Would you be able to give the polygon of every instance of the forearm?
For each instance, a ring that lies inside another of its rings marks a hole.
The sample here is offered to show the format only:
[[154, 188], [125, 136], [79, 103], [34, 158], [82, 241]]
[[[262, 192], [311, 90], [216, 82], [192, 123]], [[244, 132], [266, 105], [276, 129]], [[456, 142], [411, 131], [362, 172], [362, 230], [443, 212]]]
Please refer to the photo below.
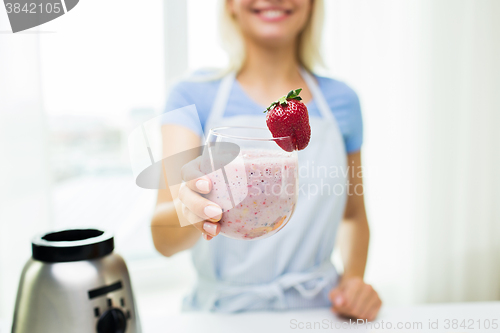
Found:
[[344, 277], [351, 277], [355, 276], [363, 278], [366, 266], [370, 233], [366, 216], [364, 212], [356, 216], [345, 218], [341, 225], [340, 232], [340, 247], [344, 268]]
[[151, 224], [152, 237], [156, 249], [165, 256], [171, 256], [181, 251], [191, 248], [196, 243], [200, 236], [200, 232], [192, 226], [181, 227], [178, 218], [173, 202], [170, 201], [157, 204]]
[[346, 317], [371, 321], [375, 319], [379, 311], [382, 304], [381, 300], [378, 294], [371, 285], [365, 282], [363, 278], [366, 263], [369, 240], [369, 229], [364, 209], [362, 209], [355, 215], [348, 214], [342, 224], [340, 239], [340, 248], [344, 263], [344, 273], [338, 284], [331, 291], [329, 297], [332, 302], [332, 310], [337, 314]]

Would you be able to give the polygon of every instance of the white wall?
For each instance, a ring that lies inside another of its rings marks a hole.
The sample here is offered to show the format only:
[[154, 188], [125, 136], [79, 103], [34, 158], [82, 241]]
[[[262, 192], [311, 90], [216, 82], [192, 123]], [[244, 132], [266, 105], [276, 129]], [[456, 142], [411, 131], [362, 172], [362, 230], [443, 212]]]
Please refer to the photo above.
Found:
[[417, 157], [415, 153], [418, 142], [417, 120], [419, 115], [419, 56], [421, 52], [418, 47], [420, 16], [419, 1], [326, 1], [326, 21], [324, 41], [324, 56], [332, 76], [346, 82], [356, 90], [361, 100], [364, 124], [364, 142], [362, 150], [365, 175], [365, 190], [367, 210], [371, 227], [371, 243], [366, 277], [369, 282], [373, 283], [386, 303], [409, 303], [412, 289], [408, 286], [412, 264], [408, 259], [411, 255], [411, 229], [415, 222], [414, 191], [417, 182], [415, 178]]
[[441, 0], [427, 3], [426, 14], [429, 24], [426, 33], [426, 48], [428, 52], [425, 60], [427, 76], [424, 82], [426, 102], [424, 137], [426, 141], [422, 159], [427, 162], [422, 170], [424, 182], [422, 186], [422, 223], [418, 225], [418, 238], [426, 241], [423, 253], [417, 259], [417, 300], [434, 302], [455, 301], [500, 300], [500, 205], [500, 176], [500, 132], [500, 42], [500, 2], [493, 0], [474, 1], [470, 0]]
[[[0, 34], [0, 181], [0, 318], [12, 317], [20, 271], [31, 254], [31, 248], [27, 246], [17, 246], [17, 244], [29, 244], [32, 236], [48, 227], [50, 214], [49, 178], [46, 139], [46, 128], [41, 107], [42, 98], [40, 84], [37, 34]], [[10, 27], [5, 12], [0, 10], [0, 31], [8, 31]]]
[[387, 304], [438, 301], [460, 301], [500, 299], [500, 251], [494, 240], [499, 238], [500, 214], [498, 204], [498, 189], [500, 185], [497, 173], [500, 155], [498, 129], [500, 122], [499, 83], [500, 77], [499, 54], [500, 28], [498, 21], [500, 6], [499, 1], [411, 0], [406, 1], [386, 0], [334, 0], [326, 2], [325, 57], [333, 75], [348, 82], [361, 97], [365, 129], [363, 156], [366, 173], [366, 201], [372, 232], [372, 238], [366, 278], [378, 289]]

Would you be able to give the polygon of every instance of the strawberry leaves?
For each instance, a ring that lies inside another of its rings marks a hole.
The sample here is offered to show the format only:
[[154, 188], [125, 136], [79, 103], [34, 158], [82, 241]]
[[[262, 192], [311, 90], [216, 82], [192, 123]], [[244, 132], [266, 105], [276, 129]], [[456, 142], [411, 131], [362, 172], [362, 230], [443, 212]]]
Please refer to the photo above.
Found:
[[299, 101], [303, 100], [302, 99], [299, 95], [303, 88], [299, 88], [294, 90], [290, 90], [287, 95], [282, 97], [276, 101], [271, 104], [264, 112], [265, 113], [272, 109], [277, 105], [281, 105], [282, 107], [286, 107], [287, 105], [287, 100], [293, 99]]
[[303, 99], [299, 96], [299, 95], [302, 90], [302, 88], [299, 88], [295, 90], [291, 90], [286, 96], [286, 99], [292, 99], [299, 100], [299, 101]]

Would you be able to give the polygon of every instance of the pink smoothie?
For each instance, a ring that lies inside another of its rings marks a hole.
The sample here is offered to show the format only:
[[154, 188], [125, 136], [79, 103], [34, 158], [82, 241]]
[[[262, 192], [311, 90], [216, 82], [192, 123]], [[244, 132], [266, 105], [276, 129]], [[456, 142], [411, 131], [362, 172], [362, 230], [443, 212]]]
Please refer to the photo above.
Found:
[[242, 150], [237, 158], [224, 168], [226, 177], [228, 181], [229, 189], [224, 180], [224, 174], [220, 171], [207, 174], [213, 184], [213, 188], [206, 198], [220, 205], [223, 209], [223, 215], [221, 221], [221, 233], [230, 238], [251, 240], [268, 237], [279, 231], [289, 220], [293, 212], [297, 200], [298, 180], [297, 175], [298, 169], [296, 156], [284, 151], [264, 150]]

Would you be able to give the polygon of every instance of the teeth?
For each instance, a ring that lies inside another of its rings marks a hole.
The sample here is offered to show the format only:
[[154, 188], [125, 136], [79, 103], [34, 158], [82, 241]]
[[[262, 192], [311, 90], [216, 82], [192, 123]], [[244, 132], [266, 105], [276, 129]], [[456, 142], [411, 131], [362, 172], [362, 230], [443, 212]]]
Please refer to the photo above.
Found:
[[267, 18], [276, 18], [281, 16], [285, 14], [285, 12], [280, 10], [265, 10], [267, 11], [262, 11], [261, 14]]

